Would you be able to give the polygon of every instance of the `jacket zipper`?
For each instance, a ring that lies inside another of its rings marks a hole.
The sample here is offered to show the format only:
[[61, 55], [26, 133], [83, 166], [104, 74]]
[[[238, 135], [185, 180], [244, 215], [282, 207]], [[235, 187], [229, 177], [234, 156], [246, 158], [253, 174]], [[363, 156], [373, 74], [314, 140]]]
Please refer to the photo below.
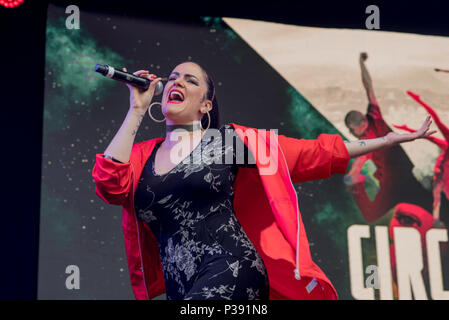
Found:
[[[299, 215], [298, 198], [293, 183], [291, 179], [290, 174], [288, 174], [290, 184], [294, 192], [296, 201], [296, 205], [297, 223], [297, 232], [296, 253], [296, 267], [294, 270], [294, 276], [296, 280], [301, 280], [300, 272], [299, 267], [299, 246], [300, 226]], [[288, 166], [286, 161], [285, 156], [280, 145], [278, 145], [283, 157], [285, 165], [288, 169]]]
[[[299, 267], [299, 242], [300, 230], [299, 215], [298, 198], [291, 179], [290, 174], [291, 173], [288, 173], [289, 181], [295, 195], [296, 203], [297, 224], [297, 228], [296, 257], [296, 267], [294, 270], [294, 276], [296, 280], [301, 280], [300, 272]], [[286, 167], [288, 168], [288, 165], [285, 156], [281, 147], [278, 142], [277, 137], [276, 140], [276, 144], [281, 152], [285, 166]], [[266, 144], [266, 139], [261, 135], [259, 133], [259, 137], [261, 137], [265, 142]]]
[[134, 174], [135, 176], [134, 168], [131, 162], [130, 162], [132, 169], [132, 174], [133, 172], [132, 179], [132, 184], [131, 189], [132, 193], [131, 196], [132, 202], [132, 206], [134, 213], [136, 224], [137, 232], [137, 236], [139, 251], [139, 256], [141, 263], [141, 269], [140, 267], [143, 276], [143, 280], [147, 297], [148, 300], [150, 300], [149, 297], [148, 289], [146, 285], [144, 269], [143, 265], [143, 261], [141, 248], [140, 239], [140, 230], [137, 218], [134, 201]]

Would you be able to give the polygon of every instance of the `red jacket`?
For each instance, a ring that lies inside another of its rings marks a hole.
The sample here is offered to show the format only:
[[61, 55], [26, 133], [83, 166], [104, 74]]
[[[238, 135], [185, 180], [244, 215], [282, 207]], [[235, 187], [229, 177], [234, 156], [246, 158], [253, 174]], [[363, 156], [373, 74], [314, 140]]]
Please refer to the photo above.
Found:
[[[346, 173], [349, 158], [349, 154], [341, 137], [336, 134], [321, 134], [316, 140], [297, 139], [279, 135], [270, 135], [269, 131], [246, 127], [233, 123], [229, 123], [251, 151], [256, 160], [257, 168], [239, 168], [234, 184], [234, 208], [237, 218], [266, 265], [270, 287], [270, 299], [292, 299], [297, 300], [314, 298], [309, 291], [312, 278], [317, 278], [319, 285], [327, 285], [336, 296], [334, 287], [320, 268], [312, 261], [307, 238], [298, 205], [297, 195], [293, 183], [330, 177], [332, 173]], [[132, 287], [136, 299], [151, 299], [166, 292], [157, 240], [149, 227], [136, 216], [134, 208], [134, 194], [142, 171], [156, 143], [166, 139], [162, 137], [134, 144], [131, 153], [129, 162], [123, 164], [104, 158], [102, 154], [97, 154], [92, 174], [96, 185], [96, 194], [107, 203], [123, 206], [123, 227], [126, 251]], [[267, 148], [277, 151], [277, 170], [272, 174], [260, 174], [264, 166], [258, 156], [256, 146], [264, 142]], [[256, 133], [254, 139], [245, 139], [244, 132], [249, 129]]]

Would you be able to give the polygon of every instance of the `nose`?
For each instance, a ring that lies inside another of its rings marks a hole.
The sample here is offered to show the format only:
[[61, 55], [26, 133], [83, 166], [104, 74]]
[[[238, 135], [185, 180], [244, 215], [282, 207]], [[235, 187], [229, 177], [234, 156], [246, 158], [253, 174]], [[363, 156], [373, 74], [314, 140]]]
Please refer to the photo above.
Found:
[[175, 86], [179, 86], [178, 85], [182, 87], [184, 86], [183, 80], [182, 77], [179, 77], [175, 79], [174, 84]]

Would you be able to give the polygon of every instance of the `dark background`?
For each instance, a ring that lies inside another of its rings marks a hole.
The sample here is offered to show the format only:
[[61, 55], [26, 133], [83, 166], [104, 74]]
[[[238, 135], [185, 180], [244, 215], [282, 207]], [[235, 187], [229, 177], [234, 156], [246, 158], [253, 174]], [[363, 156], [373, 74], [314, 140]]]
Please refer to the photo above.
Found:
[[42, 152], [42, 126], [43, 110], [45, 27], [48, 2], [63, 5], [76, 4], [81, 10], [86, 9], [118, 13], [130, 16], [156, 17], [184, 21], [201, 16], [235, 17], [301, 25], [306, 26], [365, 29], [365, 8], [372, 3], [380, 7], [381, 30], [449, 36], [449, 25], [447, 21], [447, 11], [442, 2], [428, 2], [415, 4], [411, 2], [397, 1], [393, 3], [352, 1], [326, 3], [314, 1], [300, 2], [294, 4], [284, 0], [262, 2], [222, 1], [132, 1], [122, 2], [100, 1], [37, 1], [25, 0], [25, 4], [13, 9], [0, 7], [1, 57], [3, 75], [0, 86], [2, 113], [3, 119], [1, 128], [2, 146], [2, 178], [3, 219], [0, 243], [2, 255], [0, 266], [0, 299], [37, 299], [37, 290], [39, 231], [40, 187]]

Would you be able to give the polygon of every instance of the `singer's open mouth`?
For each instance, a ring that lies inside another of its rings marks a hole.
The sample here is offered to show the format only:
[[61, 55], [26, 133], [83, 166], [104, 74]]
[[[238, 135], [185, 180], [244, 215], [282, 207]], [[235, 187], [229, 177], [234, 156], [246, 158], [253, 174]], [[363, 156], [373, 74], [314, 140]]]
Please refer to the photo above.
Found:
[[167, 103], [172, 103], [179, 104], [183, 102], [184, 100], [184, 96], [182, 92], [180, 90], [176, 89], [172, 89], [169, 94]]

